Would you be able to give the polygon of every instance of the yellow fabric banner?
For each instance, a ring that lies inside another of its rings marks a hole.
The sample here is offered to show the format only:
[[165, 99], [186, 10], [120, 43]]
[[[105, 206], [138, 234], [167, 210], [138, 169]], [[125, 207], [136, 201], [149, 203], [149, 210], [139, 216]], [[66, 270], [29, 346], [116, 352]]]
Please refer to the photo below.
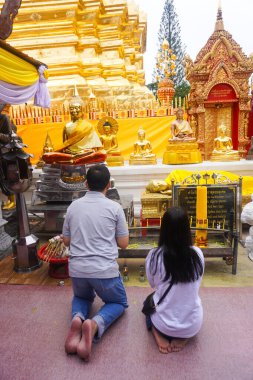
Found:
[[[161, 158], [165, 151], [168, 139], [170, 136], [170, 125], [175, 116], [168, 116], [164, 117], [131, 118], [125, 119], [116, 119], [119, 125], [119, 129], [117, 135], [118, 145], [125, 160], [129, 160], [129, 156], [133, 151], [133, 146], [139, 137], [137, 135], [139, 128], [143, 128], [146, 132], [146, 139], [150, 141], [153, 149], [153, 153], [157, 154], [157, 158]], [[53, 123], [37, 124], [21, 126], [17, 126], [18, 130], [18, 135], [22, 138], [24, 143], [28, 145], [26, 151], [33, 154], [35, 156], [31, 160], [33, 164], [37, 163], [43, 150], [47, 133], [48, 133], [55, 148], [62, 142], [62, 133], [65, 122]], [[89, 120], [96, 128], [99, 120]]]
[[16, 85], [23, 86], [28, 86], [34, 84], [38, 80], [39, 76], [36, 68], [31, 64], [9, 52], [1, 48], [0, 49], [0, 80]]

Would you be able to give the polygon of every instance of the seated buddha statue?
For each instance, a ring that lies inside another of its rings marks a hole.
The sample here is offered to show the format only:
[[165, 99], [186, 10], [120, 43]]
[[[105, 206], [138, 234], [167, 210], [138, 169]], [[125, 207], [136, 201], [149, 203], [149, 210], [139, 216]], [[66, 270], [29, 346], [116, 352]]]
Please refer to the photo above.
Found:
[[110, 117], [107, 117], [106, 120], [102, 119], [100, 121], [98, 124], [98, 130], [100, 134], [100, 140], [107, 155], [106, 161], [108, 166], [120, 166], [124, 165], [124, 159], [121, 155], [121, 151], [118, 147], [118, 143], [116, 134], [118, 130], [118, 124], [116, 120]]
[[138, 131], [138, 139], [134, 144], [134, 152], [130, 154], [129, 163], [131, 165], [155, 164], [157, 163], [156, 159], [156, 155], [152, 152], [152, 147], [150, 141], [145, 138], [145, 130], [141, 128]]
[[166, 150], [163, 156], [163, 164], [187, 164], [198, 163], [202, 162], [202, 158], [200, 150], [198, 148], [198, 144], [195, 137], [194, 138], [194, 133], [188, 121], [184, 119], [184, 112], [182, 108], [178, 108], [176, 114], [176, 118], [171, 124], [171, 136], [168, 140]]
[[43, 154], [42, 158], [45, 163], [50, 164], [54, 163], [67, 164], [73, 164], [75, 165], [104, 162], [106, 157], [106, 153], [104, 149], [102, 149], [102, 144], [93, 126], [87, 121], [83, 119], [82, 108], [82, 102], [80, 98], [74, 97], [70, 102], [69, 106], [71, 118], [70, 122], [66, 124], [63, 130], [63, 142], [60, 147], [53, 152], [47, 152]]
[[187, 142], [185, 141], [191, 142], [196, 141], [195, 137], [193, 137], [193, 131], [190, 125], [187, 120], [184, 120], [183, 115], [184, 117], [184, 112], [182, 108], [178, 108], [178, 109], [176, 113], [176, 120], [173, 121], [171, 125], [171, 135], [172, 137], [168, 140], [171, 141], [178, 141], [178, 139], [181, 143], [182, 141]]
[[211, 161], [228, 161], [239, 160], [240, 158], [238, 151], [234, 150], [233, 151], [233, 146], [231, 137], [227, 136], [227, 127], [223, 124], [222, 123], [218, 129], [218, 137], [214, 139], [214, 149], [211, 156]]

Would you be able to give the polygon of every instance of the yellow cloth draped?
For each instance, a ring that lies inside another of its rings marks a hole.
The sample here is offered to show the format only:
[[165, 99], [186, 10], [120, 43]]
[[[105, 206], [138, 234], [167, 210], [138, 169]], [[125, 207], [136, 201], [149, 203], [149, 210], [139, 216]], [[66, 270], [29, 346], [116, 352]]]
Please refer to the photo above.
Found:
[[[239, 175], [225, 171], [220, 170], [190, 171], [181, 169], [181, 170], [177, 169], [179, 170], [173, 170], [168, 176], [165, 180], [168, 184], [170, 186], [172, 186], [172, 181], [173, 179], [175, 183], [182, 183], [184, 179], [190, 176], [194, 173], [197, 173], [203, 176], [205, 174], [209, 174], [209, 178], [207, 180], [207, 184], [213, 184], [212, 174], [215, 173], [228, 178], [233, 182], [238, 182], [240, 177]], [[243, 176], [242, 179], [242, 194], [245, 195], [249, 195], [253, 193], [253, 177], [251, 176]], [[202, 184], [206, 183], [206, 180], [202, 179], [200, 181], [201, 185]]]
[[[128, 160], [130, 155], [133, 151], [134, 144], [138, 139], [137, 133], [141, 126], [146, 131], [146, 139], [150, 141], [154, 152], [158, 158], [162, 157], [170, 136], [170, 125], [175, 116], [168, 116], [164, 117], [131, 118], [130, 118], [126, 119], [118, 119], [119, 129], [117, 135], [118, 145], [122, 155], [126, 161]], [[21, 126], [17, 126], [18, 129], [17, 134], [23, 139], [24, 143], [28, 145], [26, 151], [33, 154], [34, 158], [31, 160], [33, 164], [37, 163], [42, 153], [47, 134], [48, 132], [55, 150], [62, 144], [62, 134], [64, 126], [67, 122], [62, 122], [60, 123], [51, 123], [37, 124]], [[98, 123], [98, 120], [87, 120], [96, 127]]]
[[23, 86], [28, 86], [33, 84], [39, 79], [39, 75], [37, 69], [31, 64], [22, 59], [7, 51], [0, 47], [0, 80], [16, 85]]
[[71, 136], [59, 147], [55, 149], [58, 151], [60, 151], [73, 145], [74, 145], [84, 138], [85, 136], [90, 135], [90, 134], [93, 130], [93, 126], [91, 124], [84, 120], [80, 121], [79, 121], [71, 134]]

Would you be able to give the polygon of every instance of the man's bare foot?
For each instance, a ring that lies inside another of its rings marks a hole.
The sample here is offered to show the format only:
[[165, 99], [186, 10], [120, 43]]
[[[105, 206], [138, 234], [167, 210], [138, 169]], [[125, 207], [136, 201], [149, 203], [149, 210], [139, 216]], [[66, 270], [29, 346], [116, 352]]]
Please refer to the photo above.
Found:
[[169, 354], [167, 353], [171, 352], [171, 346], [169, 340], [162, 335], [161, 334], [153, 325], [152, 327], [152, 332], [154, 336], [156, 342], [160, 352], [164, 354]]
[[97, 323], [93, 320], [88, 319], [83, 322], [82, 329], [82, 337], [77, 347], [77, 353], [79, 357], [87, 361], [89, 361], [92, 345], [92, 341], [96, 333], [98, 328]]
[[182, 350], [185, 346], [188, 341], [188, 339], [184, 339], [176, 338], [177, 339], [172, 339], [171, 344], [171, 348], [172, 352], [178, 352]]
[[66, 353], [71, 354], [75, 354], [77, 351], [77, 346], [81, 339], [82, 327], [82, 321], [80, 317], [76, 316], [77, 317], [74, 317], [71, 323], [70, 329], [67, 336], [65, 343], [65, 349]]

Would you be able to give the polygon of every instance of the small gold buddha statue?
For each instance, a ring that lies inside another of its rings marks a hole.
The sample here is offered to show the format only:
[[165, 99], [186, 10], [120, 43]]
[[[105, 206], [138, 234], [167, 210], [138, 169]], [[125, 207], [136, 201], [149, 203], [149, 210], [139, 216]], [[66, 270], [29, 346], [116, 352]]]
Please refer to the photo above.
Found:
[[214, 139], [214, 149], [211, 156], [211, 161], [231, 161], [240, 160], [239, 152], [235, 150], [233, 150], [233, 146], [231, 137], [227, 136], [227, 127], [223, 124], [222, 123], [218, 129], [218, 137]]
[[121, 152], [118, 146], [117, 136], [116, 135], [118, 131], [118, 124], [116, 120], [110, 117], [107, 117], [100, 120], [97, 127], [98, 131], [100, 134], [100, 140], [107, 155], [106, 161], [108, 166], [123, 166], [124, 164], [124, 159], [122, 155], [121, 157]]
[[50, 137], [48, 133], [47, 133], [45, 141], [43, 148], [43, 150], [39, 160], [36, 165], [36, 168], [42, 168], [45, 164], [44, 159], [43, 161], [42, 156], [46, 153], [53, 152], [54, 150], [54, 148]]
[[53, 152], [48, 152], [43, 154], [42, 158], [45, 163], [52, 164], [54, 163], [80, 165], [85, 164], [104, 162], [106, 157], [106, 152], [102, 148], [102, 144], [93, 126], [88, 121], [83, 119], [82, 106], [82, 100], [78, 97], [74, 97], [70, 102], [69, 106], [71, 118], [70, 122], [65, 125], [63, 132], [63, 144]]
[[163, 156], [163, 164], [185, 164], [198, 163], [202, 162], [202, 158], [200, 150], [198, 148], [198, 144], [195, 137], [192, 129], [188, 121], [184, 119], [184, 112], [182, 108], [178, 108], [176, 114], [176, 118], [171, 124], [171, 137], [169, 138], [166, 150]]
[[157, 163], [156, 156], [152, 151], [152, 147], [150, 141], [145, 138], [145, 130], [141, 128], [138, 131], [138, 139], [134, 144], [134, 152], [130, 154], [129, 161], [129, 165], [140, 165], [155, 164]]

